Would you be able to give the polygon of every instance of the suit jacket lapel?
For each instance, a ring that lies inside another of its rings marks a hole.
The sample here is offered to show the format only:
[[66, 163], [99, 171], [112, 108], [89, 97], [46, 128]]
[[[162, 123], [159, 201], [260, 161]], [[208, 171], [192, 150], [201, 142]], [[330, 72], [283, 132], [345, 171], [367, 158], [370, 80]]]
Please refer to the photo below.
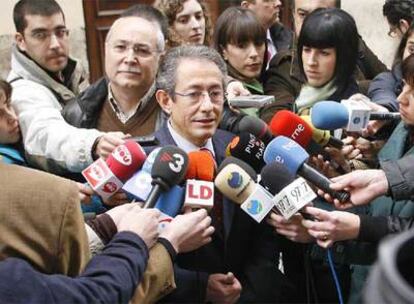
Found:
[[[223, 197], [223, 219], [224, 237], [226, 241], [230, 232], [234, 214], [235, 209], [234, 203]], [[225, 152], [226, 146], [221, 137], [217, 135], [217, 131], [212, 139], [217, 165], [219, 166], [225, 157]], [[216, 188], [215, 191], [219, 191]]]

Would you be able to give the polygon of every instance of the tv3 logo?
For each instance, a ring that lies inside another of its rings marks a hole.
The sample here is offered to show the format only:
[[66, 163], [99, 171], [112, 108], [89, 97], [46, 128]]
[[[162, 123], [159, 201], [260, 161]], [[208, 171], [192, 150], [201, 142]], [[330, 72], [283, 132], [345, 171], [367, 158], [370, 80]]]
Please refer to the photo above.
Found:
[[160, 158], [160, 160], [164, 162], [168, 161], [169, 163], [169, 167], [173, 172], [178, 173], [182, 171], [183, 167], [185, 161], [183, 155], [179, 154], [180, 153], [175, 153], [172, 155], [169, 154], [165, 152]]

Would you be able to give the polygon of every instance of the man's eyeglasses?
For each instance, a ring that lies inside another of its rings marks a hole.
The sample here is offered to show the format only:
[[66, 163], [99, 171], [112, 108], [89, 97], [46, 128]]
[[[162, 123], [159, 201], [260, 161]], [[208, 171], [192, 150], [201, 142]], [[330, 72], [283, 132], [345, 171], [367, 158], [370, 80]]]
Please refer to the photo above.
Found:
[[154, 55], [154, 53], [159, 53], [160, 51], [154, 49], [150, 49], [149, 47], [138, 44], [127, 43], [123, 42], [117, 42], [113, 43], [109, 43], [109, 47], [113, 50], [112, 51], [118, 54], [124, 55], [125, 54], [130, 50], [132, 50], [134, 55], [135, 55], [141, 58], [148, 58]]
[[32, 38], [40, 42], [44, 42], [50, 40], [52, 36], [54, 36], [59, 40], [65, 39], [68, 37], [69, 31], [68, 29], [64, 28], [58, 28], [51, 31], [44, 30], [32, 32], [31, 35]]
[[210, 102], [215, 105], [221, 105], [224, 103], [224, 99], [226, 94], [220, 89], [215, 89], [217, 90], [203, 91], [194, 91], [186, 93], [184, 93], [174, 92], [174, 94], [179, 96], [184, 97], [189, 100], [192, 104], [193, 105], [199, 104], [203, 101], [204, 101], [206, 96], [209, 96]]

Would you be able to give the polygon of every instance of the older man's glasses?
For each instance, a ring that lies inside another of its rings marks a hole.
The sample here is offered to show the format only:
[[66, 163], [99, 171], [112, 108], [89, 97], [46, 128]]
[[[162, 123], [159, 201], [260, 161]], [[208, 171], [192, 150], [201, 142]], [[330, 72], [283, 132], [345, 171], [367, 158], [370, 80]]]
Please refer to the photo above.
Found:
[[215, 89], [217, 90], [203, 91], [194, 91], [186, 93], [173, 92], [175, 93], [173, 94], [186, 98], [193, 105], [199, 104], [206, 99], [207, 95], [209, 98], [211, 103], [215, 105], [221, 105], [224, 103], [225, 93], [220, 89]]
[[131, 50], [135, 56], [142, 58], [147, 58], [152, 57], [155, 53], [159, 53], [160, 51], [153, 49], [152, 49], [147, 46], [139, 44], [135, 44], [123, 42], [116, 42], [114, 43], [110, 43], [108, 44], [110, 48], [111, 48], [113, 52], [121, 55], [125, 55], [126, 54]]

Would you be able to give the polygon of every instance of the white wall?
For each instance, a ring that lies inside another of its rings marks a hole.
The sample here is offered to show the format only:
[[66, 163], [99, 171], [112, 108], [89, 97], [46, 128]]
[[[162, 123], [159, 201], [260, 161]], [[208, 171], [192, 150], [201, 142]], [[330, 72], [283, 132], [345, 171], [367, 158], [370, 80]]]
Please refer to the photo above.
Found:
[[388, 67], [390, 67], [398, 44], [397, 39], [393, 39], [387, 36], [389, 28], [386, 20], [382, 13], [382, 7], [385, 1], [386, 0], [342, 0], [341, 4], [342, 8], [351, 14], [355, 18], [358, 28], [360, 34], [371, 49]]

